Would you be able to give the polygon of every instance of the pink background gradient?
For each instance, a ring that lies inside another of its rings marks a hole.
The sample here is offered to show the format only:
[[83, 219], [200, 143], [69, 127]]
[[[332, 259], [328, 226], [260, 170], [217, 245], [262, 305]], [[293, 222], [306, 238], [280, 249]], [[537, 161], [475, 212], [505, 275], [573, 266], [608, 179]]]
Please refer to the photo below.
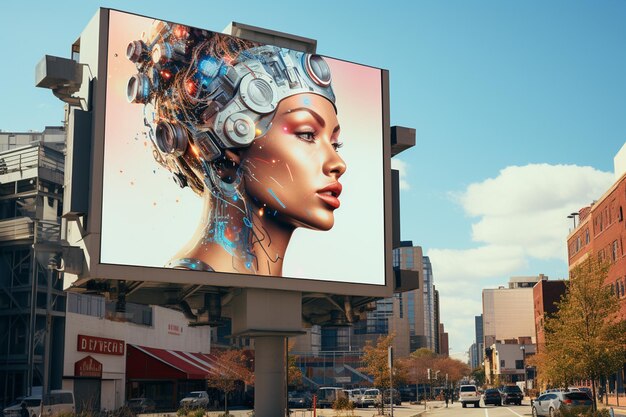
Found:
[[[153, 19], [111, 11], [109, 40], [105, 139], [101, 263], [161, 267], [190, 239], [200, 220], [202, 201], [189, 188], [181, 189], [172, 181], [172, 175], [154, 160], [151, 145], [144, 124], [144, 105], [129, 103], [126, 98], [127, 81], [136, 71], [135, 65], [126, 58], [126, 47], [130, 41], [140, 39], [143, 31], [149, 32]], [[344, 144], [340, 152], [348, 168], [342, 179], [341, 208], [335, 212], [335, 225], [328, 233], [297, 229], [285, 256], [284, 277], [384, 285], [385, 274], [384, 243], [384, 217], [381, 70], [328, 58], [331, 69], [339, 121], [342, 127], [341, 140]]]

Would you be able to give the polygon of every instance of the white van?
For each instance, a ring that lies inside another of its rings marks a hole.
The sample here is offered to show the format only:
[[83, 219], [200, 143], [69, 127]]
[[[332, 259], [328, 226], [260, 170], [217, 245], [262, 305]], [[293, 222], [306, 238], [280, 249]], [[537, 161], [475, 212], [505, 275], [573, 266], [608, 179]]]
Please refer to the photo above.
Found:
[[21, 404], [25, 402], [28, 412], [29, 416], [34, 417], [38, 417], [40, 410], [42, 399], [41, 395], [34, 395], [32, 396], [20, 398], [10, 405], [3, 410], [4, 417], [21, 417]]
[[339, 398], [348, 397], [342, 388], [332, 387], [322, 387], [317, 390], [317, 407], [322, 408], [328, 408], [332, 407], [333, 402]]
[[459, 389], [459, 400], [461, 403], [463, 408], [466, 408], [469, 403], [473, 404], [475, 408], [480, 407], [480, 403], [481, 397], [476, 386], [474, 385], [461, 385]]
[[73, 392], [68, 390], [53, 390], [48, 394], [44, 394], [42, 399], [40, 417], [56, 417], [63, 413], [75, 413], [75, 401]]

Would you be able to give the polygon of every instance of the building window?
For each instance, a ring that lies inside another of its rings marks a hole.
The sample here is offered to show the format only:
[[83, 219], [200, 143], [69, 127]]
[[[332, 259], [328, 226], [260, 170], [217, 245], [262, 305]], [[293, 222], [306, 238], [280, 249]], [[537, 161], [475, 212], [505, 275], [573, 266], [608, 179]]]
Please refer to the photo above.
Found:
[[587, 228], [585, 231], [585, 244], [589, 244], [590, 240], [589, 230]]
[[524, 369], [524, 361], [522, 360], [515, 360], [515, 369]]
[[[611, 287], [611, 295], [615, 295], [616, 291], [616, 284], [613, 284], [612, 282]], [[618, 289], [619, 291], [619, 286]]]
[[615, 240], [612, 245], [612, 260], [614, 263], [617, 259], [618, 251], [618, 244], [617, 240]]
[[624, 280], [620, 280], [620, 282], [621, 296], [624, 297], [625, 295], [625, 285]]
[[503, 359], [501, 360], [500, 361], [500, 366], [501, 368], [505, 368], [505, 360]]

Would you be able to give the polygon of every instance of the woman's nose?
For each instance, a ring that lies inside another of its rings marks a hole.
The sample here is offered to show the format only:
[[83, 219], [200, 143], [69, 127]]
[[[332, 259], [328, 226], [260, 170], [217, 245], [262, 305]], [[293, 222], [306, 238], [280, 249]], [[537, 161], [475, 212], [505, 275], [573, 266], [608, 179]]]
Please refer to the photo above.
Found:
[[337, 152], [333, 145], [329, 143], [327, 147], [329, 149], [327, 152], [327, 157], [324, 166], [324, 173], [327, 175], [335, 175], [336, 180], [343, 175], [347, 169], [346, 165], [344, 161]]

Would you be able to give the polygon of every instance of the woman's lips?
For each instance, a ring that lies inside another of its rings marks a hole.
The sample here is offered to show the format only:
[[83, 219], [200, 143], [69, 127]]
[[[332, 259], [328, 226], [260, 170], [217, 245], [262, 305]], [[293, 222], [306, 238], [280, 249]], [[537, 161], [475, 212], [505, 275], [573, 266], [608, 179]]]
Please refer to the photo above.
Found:
[[317, 191], [316, 194], [319, 198], [334, 209], [340, 208], [340, 202], [338, 198], [342, 191], [342, 187], [340, 183], [336, 182], [329, 185]]

